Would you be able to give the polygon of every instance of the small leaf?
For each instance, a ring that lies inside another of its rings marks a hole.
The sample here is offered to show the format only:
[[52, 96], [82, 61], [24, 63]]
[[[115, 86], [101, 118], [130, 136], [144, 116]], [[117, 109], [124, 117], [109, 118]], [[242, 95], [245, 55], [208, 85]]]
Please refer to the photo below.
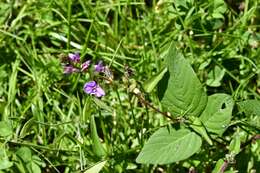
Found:
[[221, 81], [225, 74], [225, 69], [221, 69], [220, 67], [216, 66], [215, 67], [215, 68], [209, 72], [207, 81], [206, 82], [207, 85], [213, 87], [219, 87], [221, 85]]
[[[223, 164], [224, 164], [224, 160], [223, 159], [219, 159], [216, 164], [215, 168], [213, 169], [212, 173], [221, 173], [221, 169]], [[222, 172], [223, 172], [223, 171], [222, 170]]]
[[22, 147], [20, 148], [16, 151], [16, 155], [24, 161], [22, 162], [28, 163], [26, 162], [30, 162], [32, 159], [32, 154], [30, 149], [26, 147]]
[[195, 116], [199, 116], [206, 106], [207, 102], [207, 96], [203, 89], [203, 88], [200, 82], [192, 68], [188, 62], [178, 50], [174, 47], [173, 42], [169, 47], [167, 56], [165, 57], [165, 61], [168, 71], [164, 76], [158, 85], [158, 89], [159, 97], [161, 101], [163, 107], [174, 116], [187, 115]]
[[3, 145], [1, 143], [0, 148], [0, 170], [8, 169], [9, 167], [13, 166], [13, 162], [10, 162], [6, 153], [6, 151]]
[[99, 173], [101, 170], [105, 165], [107, 161], [106, 160], [101, 162], [100, 162], [96, 164], [84, 172], [85, 173]]
[[144, 92], [150, 93], [156, 86], [163, 77], [166, 72], [167, 72], [167, 68], [166, 67], [161, 70], [154, 76], [143, 84], [143, 89], [146, 91]]
[[92, 145], [94, 153], [99, 157], [102, 157], [106, 155], [106, 153], [102, 145], [97, 132], [95, 121], [95, 117], [93, 116], [92, 115], [90, 124], [91, 130], [91, 136], [93, 143], [93, 145]]
[[200, 148], [202, 143], [201, 139], [198, 135], [193, 132], [192, 132], [187, 129], [174, 130], [173, 128], [161, 128], [152, 135], [144, 146], [144, 147], [141, 151], [136, 160], [138, 163], [151, 164], [167, 164], [183, 160], [188, 158], [198, 151]]
[[201, 122], [203, 123], [207, 130], [207, 131], [220, 135], [222, 135], [228, 126], [229, 123], [231, 119], [233, 107], [234, 104], [232, 99], [230, 95], [224, 94], [215, 94], [210, 96], [209, 97], [208, 104], [203, 112], [200, 117]]
[[42, 161], [40, 157], [36, 155], [33, 155], [32, 157], [32, 161], [38, 165], [44, 167], [47, 165]]
[[213, 3], [213, 15], [212, 13], [213, 18], [219, 19], [217, 18], [224, 19], [224, 13], [226, 12], [227, 8], [227, 6], [224, 0], [214, 0]]
[[41, 173], [41, 169], [37, 164], [32, 161], [30, 161], [30, 162], [26, 164], [27, 171], [28, 169], [29, 171], [29, 173]]
[[240, 145], [241, 143], [240, 138], [238, 132], [237, 135], [236, 133], [230, 143], [229, 148], [230, 153], [238, 154], [240, 151]]
[[2, 137], [6, 137], [12, 135], [12, 128], [9, 122], [7, 121], [0, 121], [0, 136]]
[[34, 118], [29, 119], [26, 123], [25, 123], [20, 132], [20, 138], [23, 138], [28, 135], [28, 134], [31, 129], [31, 127], [35, 125], [35, 123]]

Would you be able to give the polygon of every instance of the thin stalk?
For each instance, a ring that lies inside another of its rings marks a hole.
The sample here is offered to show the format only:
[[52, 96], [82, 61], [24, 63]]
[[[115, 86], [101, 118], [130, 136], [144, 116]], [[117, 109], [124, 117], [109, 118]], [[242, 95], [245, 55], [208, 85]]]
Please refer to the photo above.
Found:
[[67, 40], [67, 50], [70, 50], [70, 46], [71, 34], [71, 4], [72, 4], [71, 0], [68, 0], [68, 10], [67, 15], [68, 21], [68, 25]]

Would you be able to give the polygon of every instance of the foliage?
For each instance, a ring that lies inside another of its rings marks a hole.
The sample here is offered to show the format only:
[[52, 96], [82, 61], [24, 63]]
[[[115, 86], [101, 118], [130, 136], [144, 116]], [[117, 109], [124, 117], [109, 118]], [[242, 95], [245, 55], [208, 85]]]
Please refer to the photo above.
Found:
[[[1, 0], [0, 6], [0, 172], [87, 172], [193, 172], [255, 172], [260, 169], [260, 144], [259, 140], [260, 126], [259, 112], [260, 98], [260, 65], [259, 0], [231, 1], [220, 0], [130, 1], [119, 0], [115, 1], [80, 1], [67, 0], [63, 1], [43, 0], [34, 1], [16, 0]], [[79, 63], [89, 62], [82, 71], [81, 65], [67, 60], [75, 51], [80, 54]], [[71, 74], [64, 74], [63, 68], [68, 66], [75, 68]], [[103, 61], [104, 67], [99, 66], [100, 72], [95, 71], [98, 61]]]

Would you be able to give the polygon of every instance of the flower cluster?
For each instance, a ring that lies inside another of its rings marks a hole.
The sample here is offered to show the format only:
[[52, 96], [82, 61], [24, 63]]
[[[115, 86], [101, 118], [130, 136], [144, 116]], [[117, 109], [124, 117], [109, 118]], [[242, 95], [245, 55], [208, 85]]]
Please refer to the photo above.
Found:
[[70, 74], [76, 72], [81, 72], [79, 71], [83, 72], [86, 71], [89, 67], [91, 63], [91, 62], [92, 61], [88, 60], [81, 64], [80, 68], [78, 68], [78, 64], [80, 64], [80, 57], [79, 53], [73, 53], [75, 54], [69, 53], [68, 58], [68, 59], [70, 63], [64, 66], [64, 74]]
[[[75, 54], [69, 53], [67, 59], [68, 57], [69, 63], [66, 65], [64, 65], [64, 74], [69, 74], [78, 72], [86, 72], [89, 68], [91, 64], [91, 60], [88, 60], [84, 62], [81, 64], [80, 55], [79, 53], [73, 53]], [[83, 89], [85, 93], [96, 96], [97, 97], [101, 97], [105, 95], [105, 92], [95, 80], [88, 82], [84, 85]], [[101, 72], [102, 73], [107, 74], [108, 72], [111, 73], [108, 67], [109, 66], [104, 66], [102, 61], [100, 61], [95, 65], [94, 66], [94, 70], [99, 73]]]

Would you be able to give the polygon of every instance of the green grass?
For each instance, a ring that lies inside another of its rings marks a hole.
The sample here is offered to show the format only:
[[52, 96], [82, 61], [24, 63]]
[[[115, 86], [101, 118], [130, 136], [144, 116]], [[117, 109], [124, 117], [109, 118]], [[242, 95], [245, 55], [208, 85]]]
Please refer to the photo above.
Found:
[[[68, 172], [82, 172], [101, 160], [107, 160], [102, 172], [187, 172], [193, 166], [199, 172], [211, 172], [219, 158], [223, 158], [226, 152], [225, 148], [235, 132], [243, 133], [244, 143], [254, 135], [260, 133], [260, 127], [254, 125], [250, 128], [246, 123], [260, 120], [255, 116], [247, 120], [240, 112], [236, 111], [231, 122], [235, 124], [228, 129], [223, 138], [193, 157], [192, 163], [183, 161], [174, 164], [159, 166], [137, 164], [135, 160], [145, 142], [152, 133], [161, 126], [169, 124], [169, 120], [140, 101], [131, 89], [136, 87], [140, 89], [145, 99], [157, 108], [161, 107], [155, 90], [148, 94], [143, 92], [142, 87], [143, 83], [161, 70], [165, 45], [174, 40], [181, 51], [191, 64], [209, 94], [223, 92], [230, 94], [236, 102], [247, 99], [260, 99], [260, 80], [259, 75], [260, 65], [260, 51], [259, 47], [260, 35], [260, 0], [244, 0], [244, 8], [239, 9], [239, 5], [235, 2], [228, 4], [221, 0], [207, 1], [188, 0], [184, 1], [87, 1], [81, 0], [77, 1], [69, 0], [64, 1], [44, 0], [34, 1], [16, 0], [0, 1], [0, 115], [2, 123], [7, 125], [0, 135], [0, 172]], [[91, 74], [80, 74], [64, 75], [61, 63], [63, 56], [76, 51], [80, 52], [82, 61], [89, 59], [94, 63], [101, 60], [110, 67], [115, 77], [111, 84], [100, 82], [107, 94], [99, 102], [83, 92], [83, 84], [91, 79]], [[259, 141], [245, 148], [243, 153], [236, 158], [238, 163], [243, 158], [243, 165], [234, 164], [229, 167], [240, 172], [248, 172], [259, 169]], [[126, 77], [125, 72], [126, 65], [133, 69], [134, 73], [132, 77]], [[218, 81], [216, 67], [224, 70], [224, 74]], [[102, 148], [108, 153], [104, 157], [96, 152], [97, 148]], [[216, 86], [211, 86], [206, 82], [210, 79], [220, 84]], [[96, 134], [91, 121], [91, 116], [95, 116]], [[9, 165], [4, 169], [4, 163], [8, 161]], [[216, 153], [208, 153], [209, 148]], [[99, 138], [95, 143], [95, 138]]]

